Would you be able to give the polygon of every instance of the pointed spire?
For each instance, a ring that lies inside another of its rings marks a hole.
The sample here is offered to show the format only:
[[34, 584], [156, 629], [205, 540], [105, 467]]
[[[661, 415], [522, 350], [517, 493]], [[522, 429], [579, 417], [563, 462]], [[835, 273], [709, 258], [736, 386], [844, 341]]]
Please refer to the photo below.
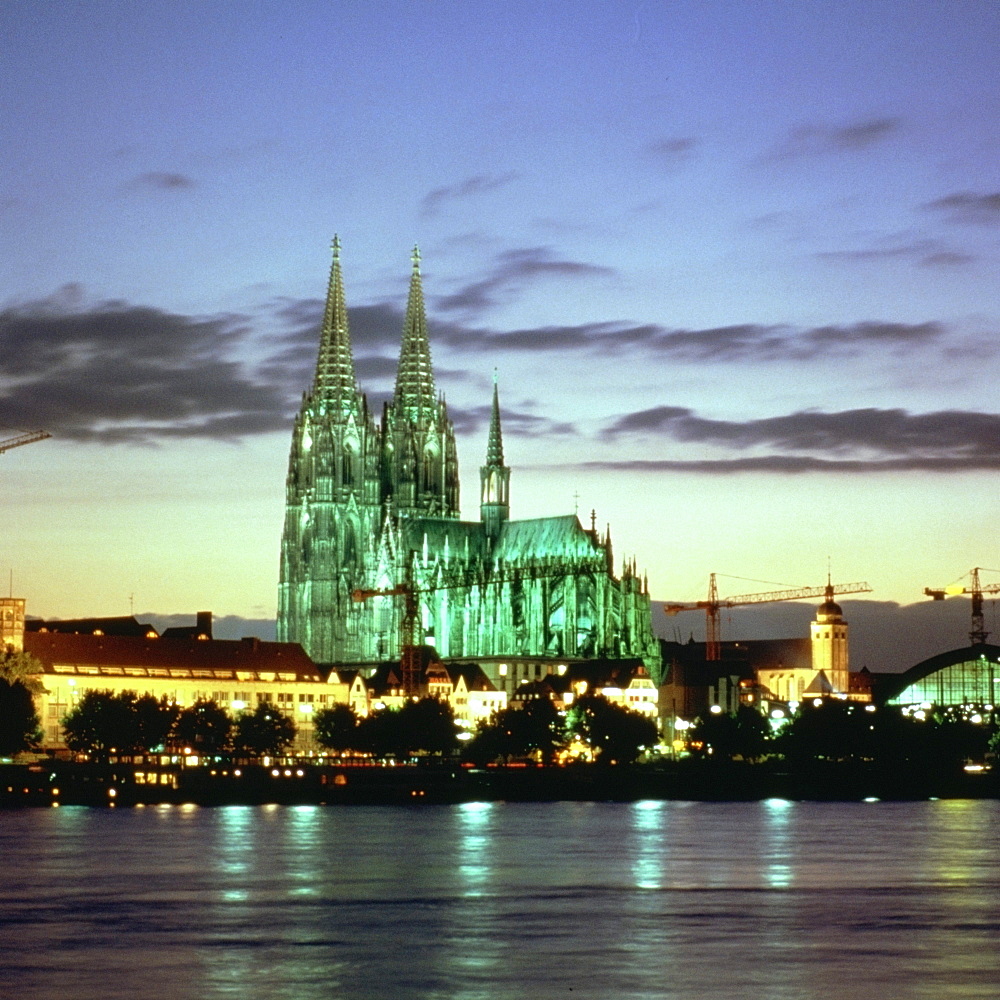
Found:
[[333, 258], [331, 268], [321, 334], [321, 339], [314, 384], [314, 393], [328, 401], [347, 407], [353, 404], [356, 399], [358, 391], [354, 367], [340, 261], [340, 239], [335, 235], [332, 245]]
[[498, 392], [498, 379], [496, 370], [494, 369], [492, 407], [487, 450], [486, 465], [492, 467], [502, 467], [504, 463]]
[[430, 349], [421, 280], [419, 250], [415, 245], [412, 256], [412, 268], [402, 344], [394, 397], [394, 406], [412, 419], [416, 419], [422, 410], [431, 415], [436, 404], [436, 393], [431, 362]]

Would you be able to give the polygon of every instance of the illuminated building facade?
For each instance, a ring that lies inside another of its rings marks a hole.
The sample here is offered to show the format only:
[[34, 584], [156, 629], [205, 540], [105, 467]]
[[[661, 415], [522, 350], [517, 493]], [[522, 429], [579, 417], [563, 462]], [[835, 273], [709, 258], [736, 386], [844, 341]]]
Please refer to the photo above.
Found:
[[773, 700], [784, 702], [800, 702], [806, 699], [833, 697], [866, 702], [871, 700], [871, 693], [866, 674], [851, 674], [849, 670], [848, 647], [848, 624], [844, 618], [840, 605], [835, 602], [833, 586], [828, 583], [824, 601], [817, 609], [816, 617], [810, 624], [810, 660], [808, 665], [801, 663], [757, 670], [757, 682]]
[[810, 624], [810, 633], [812, 653], [812, 668], [816, 673], [823, 672], [834, 694], [845, 694], [849, 691], [848, 624], [844, 619], [841, 607], [834, 600], [833, 586], [828, 583], [824, 602], [817, 609], [816, 619]]
[[946, 652], [919, 663], [900, 675], [881, 675], [882, 698], [889, 704], [901, 706], [905, 709], [920, 710], [930, 707], [980, 710], [991, 714], [1000, 703], [1000, 647], [990, 644], [978, 643], [971, 646]]
[[[373, 664], [399, 657], [405, 618], [414, 645], [432, 645], [443, 660], [462, 658], [639, 658], [654, 672], [659, 666], [659, 648], [652, 632], [648, 586], [630, 561], [615, 576], [610, 534], [584, 528], [575, 514], [519, 521], [510, 519], [510, 469], [504, 462], [498, 390], [494, 383], [485, 462], [480, 471], [480, 520], [460, 520], [458, 462], [453, 427], [435, 387], [418, 256], [414, 256], [394, 395], [377, 423], [356, 381], [338, 245], [335, 241], [315, 377], [294, 424], [286, 485], [286, 511], [281, 547], [277, 632], [279, 640], [300, 642], [316, 663]], [[366, 600], [353, 600], [355, 591], [368, 591]], [[413, 614], [403, 616], [409, 598]]]

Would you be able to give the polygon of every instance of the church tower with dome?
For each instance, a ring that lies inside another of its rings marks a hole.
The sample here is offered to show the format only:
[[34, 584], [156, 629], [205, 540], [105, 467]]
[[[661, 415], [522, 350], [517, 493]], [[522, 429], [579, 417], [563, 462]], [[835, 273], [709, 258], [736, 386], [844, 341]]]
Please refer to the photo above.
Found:
[[816, 618], [810, 625], [812, 668], [817, 674], [822, 670], [835, 694], [847, 694], [849, 689], [848, 636], [848, 623], [844, 620], [841, 606], [834, 601], [833, 585], [828, 581], [824, 602], [817, 609]]

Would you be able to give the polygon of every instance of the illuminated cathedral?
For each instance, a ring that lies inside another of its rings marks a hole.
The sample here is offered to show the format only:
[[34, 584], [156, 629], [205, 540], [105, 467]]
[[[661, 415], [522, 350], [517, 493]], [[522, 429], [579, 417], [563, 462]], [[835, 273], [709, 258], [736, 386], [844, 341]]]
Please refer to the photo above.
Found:
[[443, 660], [473, 659], [493, 662], [492, 674], [508, 672], [500, 660], [535, 661], [531, 670], [550, 673], [558, 660], [639, 659], [655, 674], [659, 666], [659, 648], [652, 632], [648, 584], [630, 560], [615, 575], [610, 534], [584, 527], [575, 514], [526, 520], [510, 519], [510, 469], [504, 462], [498, 389], [495, 378], [485, 460], [480, 470], [480, 520], [460, 519], [458, 460], [454, 432], [443, 397], [436, 392], [417, 251], [413, 263], [394, 394], [377, 421], [356, 380], [341, 269], [339, 242], [335, 239], [315, 376], [294, 423], [286, 487], [286, 511], [281, 546], [277, 639], [300, 643], [316, 663], [360, 666], [399, 658], [402, 645], [432, 646]]

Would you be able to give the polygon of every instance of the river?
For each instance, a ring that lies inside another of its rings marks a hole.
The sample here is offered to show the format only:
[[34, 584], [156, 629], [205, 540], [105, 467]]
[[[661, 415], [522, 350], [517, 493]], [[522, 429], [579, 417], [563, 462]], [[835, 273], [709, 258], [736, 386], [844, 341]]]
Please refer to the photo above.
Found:
[[763, 1000], [995, 999], [1000, 992], [1000, 803], [991, 800], [819, 803], [771, 801], [740, 803], [471, 803], [453, 806], [44, 808], [0, 811], [0, 995], [25, 1000], [278, 1000], [475, 1000], [665, 998], [692, 1000], [751, 997]]

